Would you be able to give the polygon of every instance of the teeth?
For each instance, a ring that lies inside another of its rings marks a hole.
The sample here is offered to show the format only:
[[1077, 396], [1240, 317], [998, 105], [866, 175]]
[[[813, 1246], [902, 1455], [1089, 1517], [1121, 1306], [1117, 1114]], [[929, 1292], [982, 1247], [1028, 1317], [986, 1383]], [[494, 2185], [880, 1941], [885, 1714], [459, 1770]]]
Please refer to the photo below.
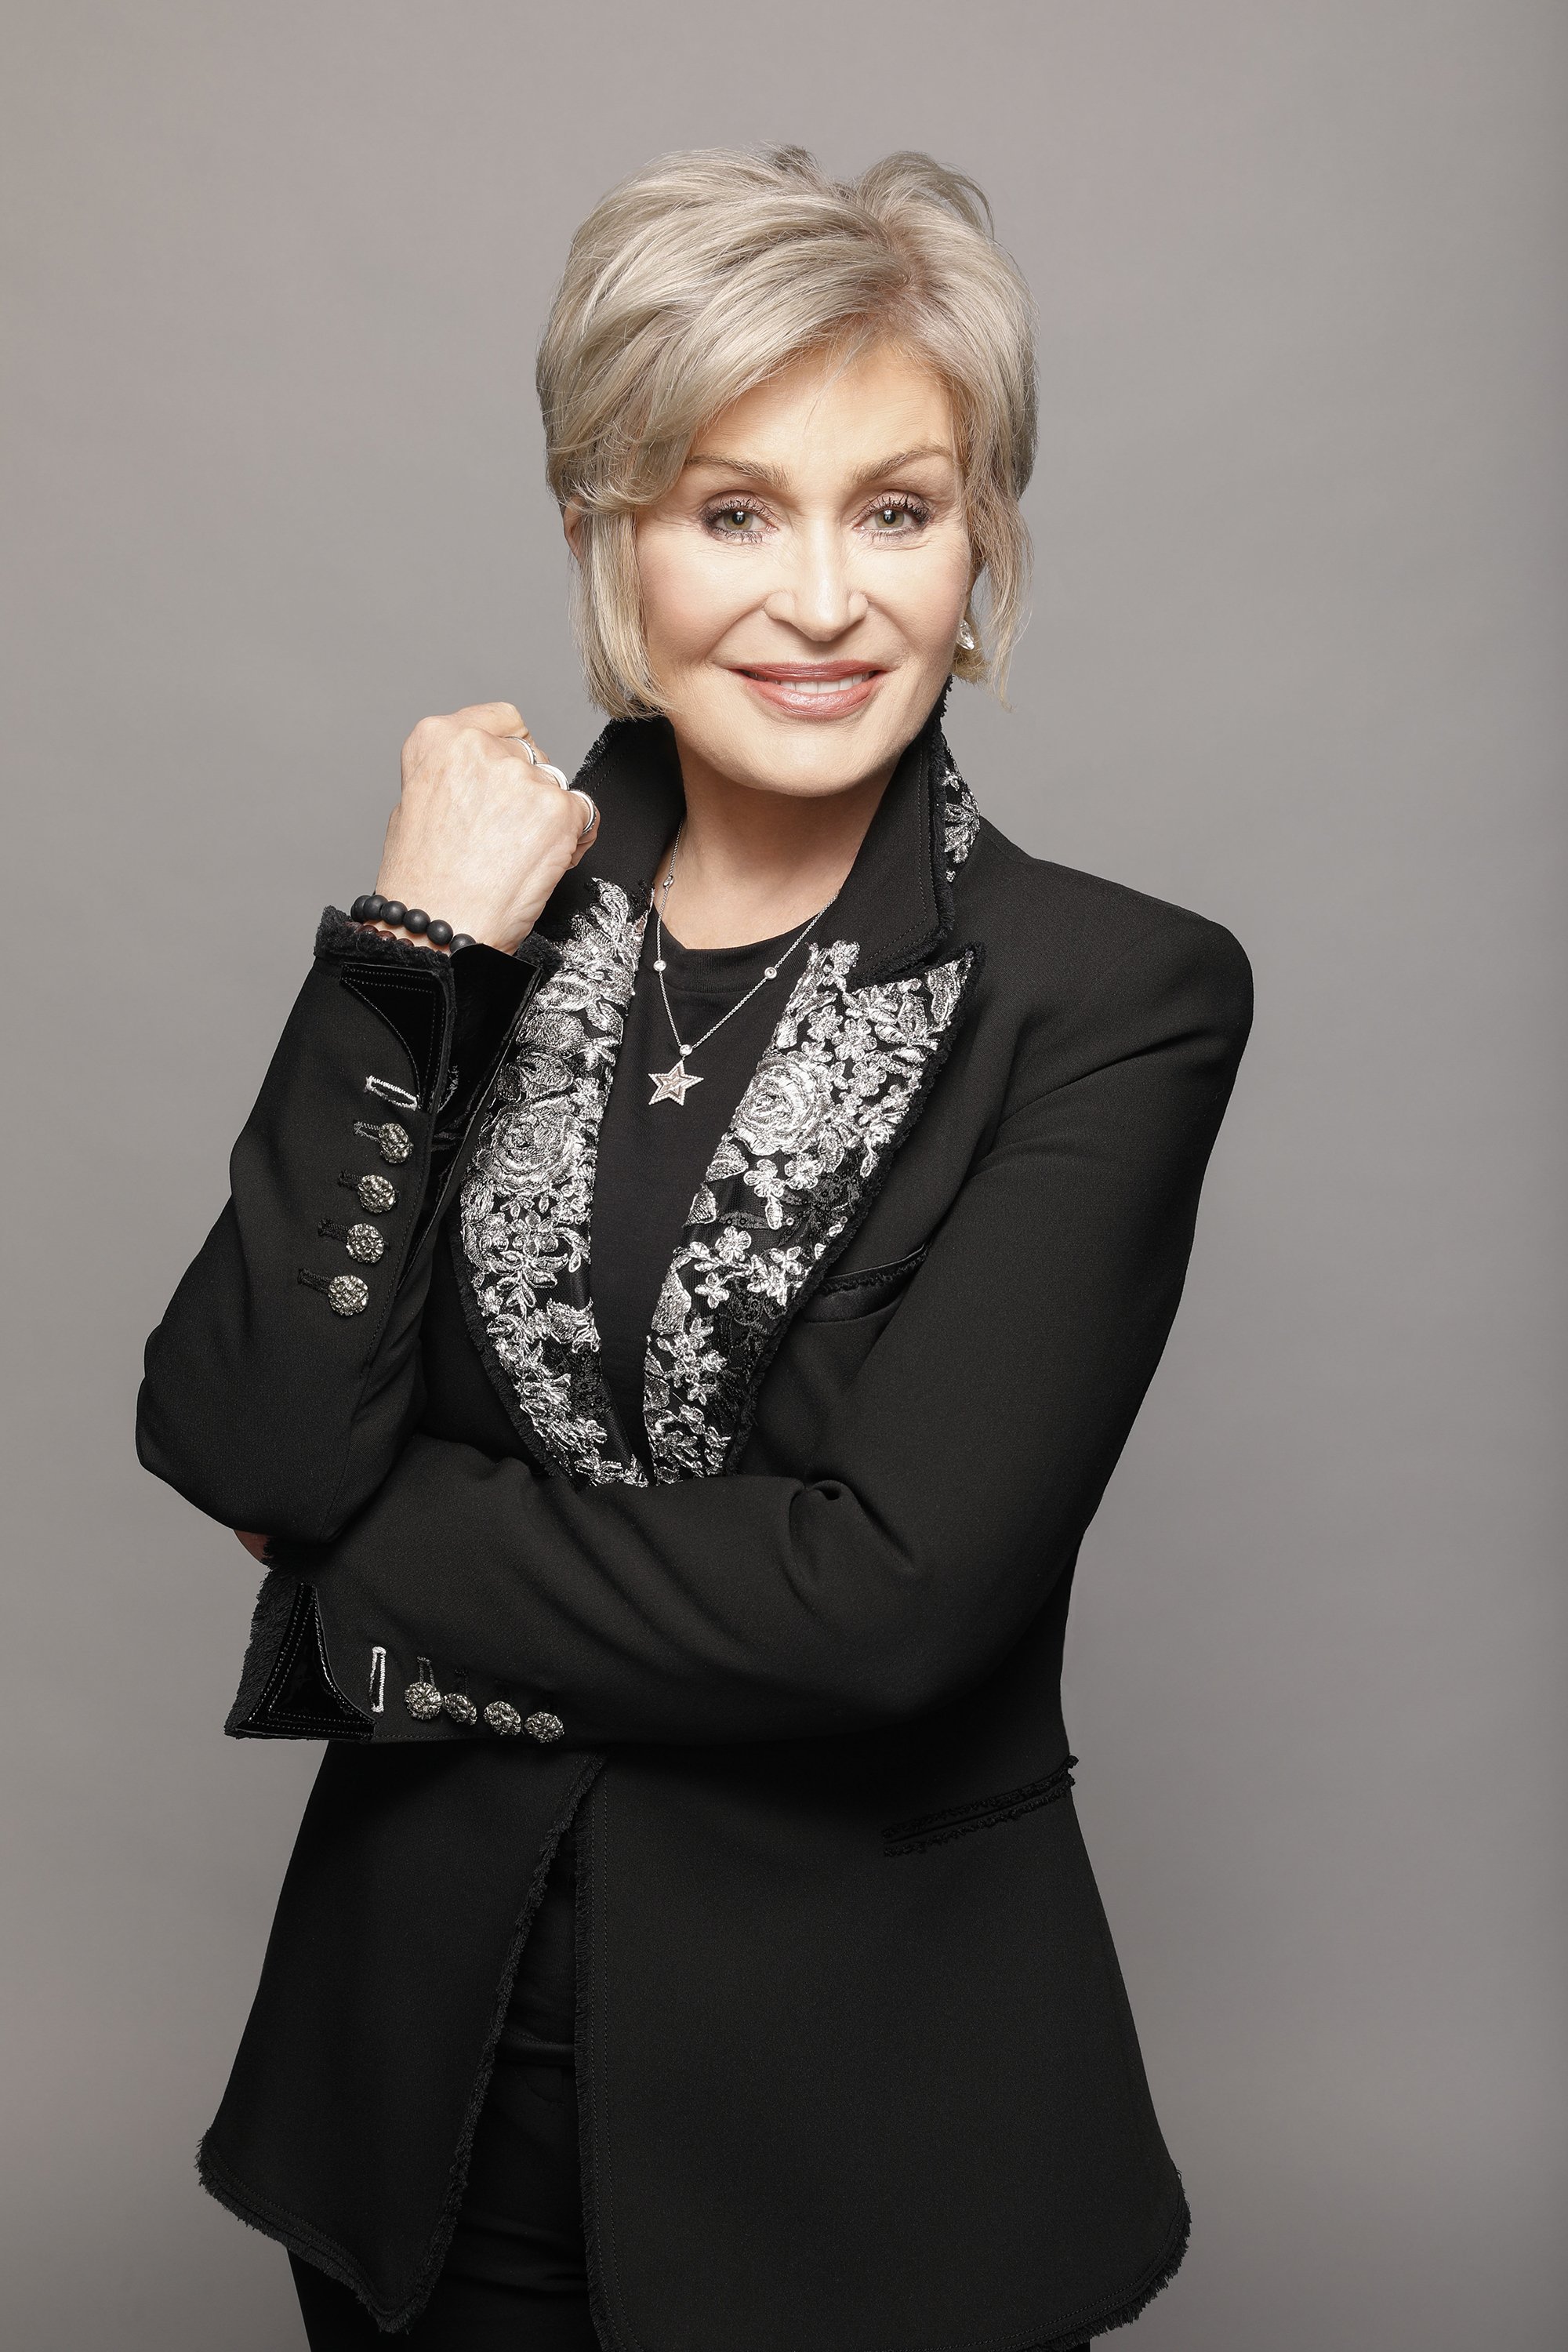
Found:
[[841, 692], [868, 679], [873, 673], [866, 672], [829, 680], [795, 678], [772, 681], [791, 693], [810, 696], [824, 696]]

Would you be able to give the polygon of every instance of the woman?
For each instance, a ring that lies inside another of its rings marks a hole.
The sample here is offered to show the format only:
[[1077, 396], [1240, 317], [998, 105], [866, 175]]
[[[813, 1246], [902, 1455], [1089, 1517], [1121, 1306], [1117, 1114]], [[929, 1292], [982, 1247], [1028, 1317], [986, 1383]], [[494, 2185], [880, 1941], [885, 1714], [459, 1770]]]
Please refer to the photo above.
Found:
[[1184, 1280], [1201, 1182], [1250, 1021], [1247, 961], [1228, 931], [1189, 911], [1024, 855], [980, 815], [940, 732], [950, 677], [1000, 679], [1020, 609], [1034, 410], [1029, 304], [970, 182], [905, 154], [843, 187], [794, 152], [673, 157], [612, 193], [578, 234], [541, 352], [550, 472], [574, 552], [588, 679], [613, 719], [568, 791], [510, 702], [417, 726], [374, 893], [321, 922], [314, 961], [233, 1161], [233, 1196], [150, 1343], [138, 1433], [142, 1460], [268, 1560], [230, 1732], [327, 1740], [231, 2084], [199, 2157], [212, 2193], [290, 2249], [311, 2345], [605, 2346], [639, 2352], [907, 2352], [1077, 2345], [1131, 2318], [1176, 2269], [1188, 2228], [1075, 1816], [1058, 1675], [1075, 1555], [1162, 1351]]

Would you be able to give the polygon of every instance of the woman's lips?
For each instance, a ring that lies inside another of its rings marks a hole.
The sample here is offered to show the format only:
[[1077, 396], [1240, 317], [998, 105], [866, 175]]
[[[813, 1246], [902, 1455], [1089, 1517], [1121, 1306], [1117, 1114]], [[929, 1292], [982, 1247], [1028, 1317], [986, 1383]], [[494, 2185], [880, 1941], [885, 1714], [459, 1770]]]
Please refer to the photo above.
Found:
[[822, 719], [836, 718], [860, 709], [871, 697], [885, 670], [847, 661], [820, 665], [764, 665], [737, 667], [735, 674], [774, 709], [793, 715]]

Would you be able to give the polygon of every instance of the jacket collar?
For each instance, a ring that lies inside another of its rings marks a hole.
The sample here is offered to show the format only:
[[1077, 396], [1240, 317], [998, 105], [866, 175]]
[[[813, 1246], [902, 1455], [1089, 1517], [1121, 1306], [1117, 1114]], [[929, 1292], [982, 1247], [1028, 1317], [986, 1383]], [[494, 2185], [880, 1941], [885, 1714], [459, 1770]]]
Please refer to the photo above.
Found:
[[[905, 751], [873, 815], [847, 878], [815, 938], [825, 947], [840, 939], [857, 941], [858, 985], [911, 971], [935, 952], [953, 924], [948, 831], [971, 820], [974, 805], [954, 768], [941, 726], [946, 689]], [[684, 800], [673, 734], [666, 719], [614, 721], [602, 732], [573, 782], [591, 793], [605, 816], [598, 842], [552, 896], [537, 928], [560, 941], [594, 899], [596, 881], [614, 882], [639, 912], [650, 900], [656, 870], [682, 815]]]
[[[763, 1376], [791, 1320], [853, 1235], [925, 1099], [965, 1013], [981, 955], [974, 945], [937, 961], [953, 922], [952, 882], [978, 831], [978, 813], [941, 735], [940, 703], [902, 758], [695, 1197], [659, 1295], [645, 1369], [645, 1409], [655, 1478], [664, 1481], [732, 1471], [743, 1448]], [[668, 726], [655, 720], [611, 724], [578, 773], [604, 812], [601, 842], [555, 892], [538, 927], [560, 954], [521, 1023], [464, 1187], [453, 1246], [474, 1339], [521, 1436], [546, 1466], [595, 1483], [647, 1481], [617, 1421], [603, 1374], [591, 1292], [589, 1243], [597, 1140], [639, 959], [655, 869], [683, 806], [678, 762]]]

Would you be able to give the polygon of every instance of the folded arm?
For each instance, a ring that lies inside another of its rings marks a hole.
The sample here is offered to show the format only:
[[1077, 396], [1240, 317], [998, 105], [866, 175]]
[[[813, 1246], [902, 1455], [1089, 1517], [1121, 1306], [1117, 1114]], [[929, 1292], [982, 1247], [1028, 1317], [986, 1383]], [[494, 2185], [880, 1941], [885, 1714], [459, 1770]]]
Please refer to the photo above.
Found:
[[420, 1409], [417, 1342], [437, 1219], [465, 1163], [465, 1137], [513, 1027], [554, 951], [530, 940], [515, 957], [481, 944], [453, 957], [384, 939], [330, 909], [321, 921], [314, 960], [231, 1160], [231, 1197], [148, 1343], [136, 1427], [142, 1463], [224, 1524], [321, 1541], [344, 1526], [384, 1481]]
[[[752, 1740], [837, 1733], [917, 1714], [969, 1688], [1005, 1654], [1039, 1608], [1092, 1515], [1162, 1352], [1184, 1283], [1202, 1179], [1250, 1022], [1250, 977], [1243, 952], [1219, 927], [1184, 917], [1164, 925], [1116, 969], [1079, 1025], [1094, 1050], [1076, 1059], [1050, 1034], [1022, 1050], [1011, 1108], [933, 1239], [929, 1254], [799, 1476], [738, 1475], [658, 1486], [586, 1486], [421, 1433], [410, 1435], [357, 1516], [326, 1544], [277, 1543], [278, 1582], [313, 1587], [326, 1656], [342, 1689], [360, 1693], [375, 1648], [408, 1670], [426, 1657], [439, 1685], [558, 1718], [568, 1745]], [[410, 1719], [393, 1684], [375, 1737], [477, 1736]]]

